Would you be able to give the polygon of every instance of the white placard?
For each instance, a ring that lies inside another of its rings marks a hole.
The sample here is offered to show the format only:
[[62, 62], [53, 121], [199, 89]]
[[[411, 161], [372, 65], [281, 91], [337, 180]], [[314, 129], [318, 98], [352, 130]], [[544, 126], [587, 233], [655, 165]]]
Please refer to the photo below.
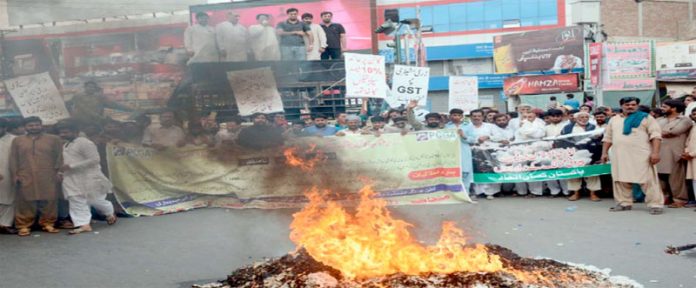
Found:
[[408, 66], [400, 65], [394, 65], [393, 82], [391, 92], [385, 100], [392, 107], [398, 107], [402, 105], [407, 105], [410, 100], [418, 100], [419, 106], [423, 107], [427, 105], [427, 98], [429, 81], [430, 77], [429, 78], [430, 67], [424, 67]]
[[357, 97], [378, 98], [382, 99], [386, 97], [385, 72], [385, 60], [383, 56], [351, 53], [345, 53], [346, 85], [346, 97]]
[[48, 73], [48, 72], [43, 73], [18, 77], [4, 81], [7, 90], [10, 94], [23, 117], [37, 116], [42, 119], [43, 123], [51, 125], [59, 121], [70, 117], [62, 97], [55, 84]]
[[464, 112], [468, 114], [472, 110], [478, 109], [479, 96], [478, 93], [478, 78], [474, 76], [449, 76], [449, 109], [458, 108], [464, 110]]
[[268, 67], [254, 69], [233, 71], [227, 72], [228, 79], [236, 100], [240, 115], [247, 116], [257, 113], [271, 113], [284, 111], [282, 100], [278, 91], [273, 71]]

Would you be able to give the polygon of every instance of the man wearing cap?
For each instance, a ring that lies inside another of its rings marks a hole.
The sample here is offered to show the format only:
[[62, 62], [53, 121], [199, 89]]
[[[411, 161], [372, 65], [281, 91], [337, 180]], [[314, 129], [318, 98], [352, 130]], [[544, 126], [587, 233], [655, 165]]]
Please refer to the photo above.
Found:
[[355, 115], [347, 115], [346, 118], [347, 124], [347, 128], [339, 131], [336, 134], [336, 136], [350, 136], [361, 135], [364, 133], [363, 132], [360, 128], [361, 124], [361, 120], [359, 116]]
[[[602, 200], [595, 194], [601, 190], [601, 182], [599, 176], [595, 176], [591, 177], [586, 177], [567, 180], [567, 189], [573, 192], [573, 195], [567, 199], [571, 201], [576, 201], [580, 199], [580, 191], [583, 180], [586, 186], [586, 189], [590, 191], [590, 197], [591, 201], [598, 201]], [[596, 126], [590, 122], [590, 113], [582, 111], [574, 114], [575, 123], [571, 123], [564, 127], [561, 133], [562, 135], [577, 134], [583, 133], [596, 130]], [[599, 139], [582, 145], [584, 146], [579, 149], [586, 149], [593, 153], [593, 147], [598, 147]]]
[[317, 114], [312, 118], [314, 124], [308, 127], [304, 128], [303, 133], [306, 136], [322, 136], [320, 137], [329, 136], [334, 136], [337, 132], [336, 127], [332, 125], [328, 125], [327, 117], [322, 114]]
[[641, 100], [633, 96], [620, 99], [622, 113], [618, 114], [610, 119], [603, 138], [604, 142], [601, 161], [605, 163], [611, 159], [612, 176], [614, 183], [614, 198], [617, 204], [609, 210], [613, 212], [627, 211], [632, 209], [633, 199], [632, 187], [634, 183], [640, 185], [642, 190], [646, 195], [645, 201], [650, 210], [650, 214], [657, 215], [663, 213], [664, 199], [659, 183], [655, 165], [660, 162], [660, 149], [662, 137], [662, 131], [657, 121], [647, 113], [637, 110]]
[[205, 12], [197, 12], [196, 17], [197, 23], [187, 28], [184, 34], [184, 45], [190, 57], [188, 64], [194, 63], [217, 62], [220, 60], [216, 40], [215, 29], [208, 25], [209, 17]]

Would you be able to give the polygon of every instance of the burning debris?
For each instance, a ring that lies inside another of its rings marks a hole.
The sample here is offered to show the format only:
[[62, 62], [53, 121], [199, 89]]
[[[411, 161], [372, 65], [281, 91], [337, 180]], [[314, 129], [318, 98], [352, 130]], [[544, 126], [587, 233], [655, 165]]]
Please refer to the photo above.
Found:
[[[293, 214], [290, 239], [297, 245], [298, 250], [285, 256], [240, 269], [232, 273], [225, 281], [196, 287], [418, 287], [642, 287], [631, 281], [618, 282], [603, 271], [587, 269], [546, 259], [538, 260], [522, 258], [506, 248], [498, 246], [467, 243], [466, 235], [451, 222], [443, 223], [441, 236], [435, 245], [427, 246], [420, 243], [410, 233], [411, 224], [403, 220], [393, 218], [386, 206], [386, 200], [374, 197], [375, 193], [368, 184], [360, 192], [360, 200], [353, 214], [331, 197], [331, 191], [314, 187], [305, 194], [310, 201], [301, 211]], [[313, 169], [316, 160], [293, 157], [295, 150], [285, 152], [290, 165], [305, 169]]]
[[666, 250], [665, 249], [665, 253], [674, 255], [678, 255], [682, 252], [690, 250], [696, 249], [696, 244], [688, 244], [690, 245], [676, 246], [668, 246]]

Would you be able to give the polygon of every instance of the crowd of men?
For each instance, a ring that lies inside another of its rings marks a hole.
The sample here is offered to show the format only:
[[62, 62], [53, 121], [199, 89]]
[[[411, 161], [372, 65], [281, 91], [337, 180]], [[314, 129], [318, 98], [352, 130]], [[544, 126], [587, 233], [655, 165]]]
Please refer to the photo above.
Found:
[[294, 7], [286, 10], [287, 20], [280, 22], [273, 26], [271, 14], [260, 14], [256, 15], [257, 24], [246, 27], [240, 23], [240, 14], [234, 11], [228, 13], [228, 19], [214, 27], [210, 26], [208, 13], [202, 12], [196, 13], [196, 24], [186, 28], [184, 42], [190, 57], [189, 63], [214, 62], [244, 62], [252, 60], [259, 61], [293, 61], [329, 59], [339, 59], [346, 48], [346, 30], [341, 24], [332, 22], [333, 12], [325, 11], [320, 14], [320, 24], [314, 23], [314, 15], [310, 13], [304, 13], [300, 16], [300, 11]]

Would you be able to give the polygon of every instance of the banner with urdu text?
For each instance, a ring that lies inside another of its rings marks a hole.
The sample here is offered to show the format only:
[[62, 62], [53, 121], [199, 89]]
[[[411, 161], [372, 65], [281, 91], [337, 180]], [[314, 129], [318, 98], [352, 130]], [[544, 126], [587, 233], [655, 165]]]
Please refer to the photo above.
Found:
[[379, 136], [314, 137], [293, 139], [285, 143], [285, 148], [293, 147], [297, 156], [306, 160], [301, 169], [287, 164], [284, 148], [254, 151], [235, 147], [210, 149], [193, 147], [173, 148], [163, 151], [137, 146], [120, 145], [108, 147], [107, 154], [110, 176], [115, 188], [116, 197], [127, 213], [138, 216], [170, 213], [205, 207], [248, 208], [275, 208], [298, 207], [306, 201], [303, 193], [314, 186], [331, 191], [330, 195], [341, 201], [350, 201], [364, 185], [370, 185], [392, 205], [446, 203], [458, 203], [470, 201], [461, 184], [460, 151], [459, 139], [453, 130], [417, 132], [403, 136], [399, 134], [387, 134]]
[[546, 181], [579, 178], [602, 175], [611, 173], [610, 164], [598, 164], [601, 157], [602, 147], [601, 140], [603, 133], [603, 129], [579, 134], [572, 134], [555, 137], [551, 137], [527, 142], [513, 143], [507, 146], [501, 146], [494, 143], [473, 147], [472, 152], [474, 161], [474, 183], [510, 183]]

